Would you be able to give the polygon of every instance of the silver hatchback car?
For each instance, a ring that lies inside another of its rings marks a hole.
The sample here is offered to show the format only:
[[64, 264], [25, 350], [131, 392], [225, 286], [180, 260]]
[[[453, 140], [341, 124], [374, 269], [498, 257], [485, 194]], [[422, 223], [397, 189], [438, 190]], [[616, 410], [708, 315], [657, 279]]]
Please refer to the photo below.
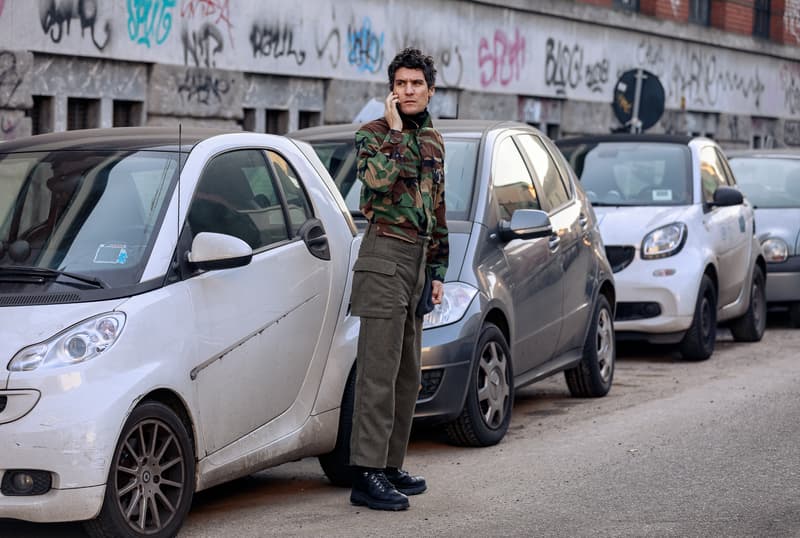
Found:
[[[603, 397], [611, 388], [615, 363], [614, 320], [615, 291], [613, 276], [605, 254], [593, 211], [573, 172], [550, 140], [539, 131], [522, 123], [457, 120], [438, 120], [434, 124], [444, 137], [447, 218], [450, 232], [450, 263], [446, 278], [444, 302], [424, 319], [422, 382], [416, 409], [417, 420], [444, 424], [451, 443], [481, 447], [499, 442], [508, 430], [515, 389], [563, 371], [571, 394], [580, 397]], [[356, 177], [355, 124], [304, 129], [288, 135], [309, 142], [325, 164], [358, 222], [361, 185]]]
[[793, 149], [756, 149], [732, 151], [728, 153], [729, 162], [735, 174], [739, 187], [754, 206], [757, 234], [765, 255], [768, 278], [766, 288], [766, 298], [770, 307], [787, 308], [792, 327], [800, 327], [800, 151]]

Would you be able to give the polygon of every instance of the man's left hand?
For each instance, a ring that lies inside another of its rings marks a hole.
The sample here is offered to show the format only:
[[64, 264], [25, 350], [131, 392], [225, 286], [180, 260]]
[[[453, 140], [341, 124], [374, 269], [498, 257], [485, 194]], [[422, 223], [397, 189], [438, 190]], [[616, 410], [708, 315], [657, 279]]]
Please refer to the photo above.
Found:
[[438, 280], [432, 280], [432, 303], [436, 305], [437, 304], [441, 304], [444, 294], [443, 283]]

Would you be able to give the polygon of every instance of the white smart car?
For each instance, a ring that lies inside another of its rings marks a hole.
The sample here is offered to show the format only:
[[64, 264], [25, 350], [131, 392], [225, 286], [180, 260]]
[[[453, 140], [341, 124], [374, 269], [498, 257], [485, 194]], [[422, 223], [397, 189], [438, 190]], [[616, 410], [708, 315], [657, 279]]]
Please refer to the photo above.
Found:
[[755, 232], [753, 207], [742, 197], [722, 150], [711, 139], [660, 135], [625, 135], [621, 134], [562, 139], [556, 143], [575, 169], [600, 220], [600, 227], [607, 254], [614, 270], [618, 290], [615, 323], [618, 338], [644, 339], [656, 343], [678, 343], [685, 359], [700, 360], [708, 358], [714, 350], [717, 322], [726, 322], [737, 341], [758, 341], [762, 337], [766, 322], [765, 280], [766, 264]]
[[347, 315], [348, 277], [359, 239], [344, 202], [313, 150], [307, 144], [271, 135], [135, 128], [67, 132], [5, 142], [0, 153], [0, 398], [0, 517], [42, 522], [88, 520], [87, 529], [98, 536], [174, 536], [188, 512], [194, 492], [261, 469], [306, 456], [318, 456], [332, 482], [347, 481], [349, 415], [339, 411], [350, 404], [358, 320]]

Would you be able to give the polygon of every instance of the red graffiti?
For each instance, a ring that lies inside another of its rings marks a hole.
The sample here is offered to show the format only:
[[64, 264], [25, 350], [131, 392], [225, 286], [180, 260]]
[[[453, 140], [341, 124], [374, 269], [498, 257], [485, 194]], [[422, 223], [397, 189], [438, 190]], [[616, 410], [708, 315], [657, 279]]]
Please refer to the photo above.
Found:
[[522, 68], [525, 62], [525, 38], [520, 34], [519, 30], [515, 29], [513, 40], [509, 38], [505, 32], [499, 29], [495, 31], [491, 48], [487, 38], [481, 38], [479, 43], [478, 60], [481, 71], [481, 84], [485, 87], [497, 82], [504, 86], [508, 85], [513, 80], [519, 80]]
[[196, 16], [200, 16], [208, 19], [212, 19], [213, 24], [224, 23], [227, 29], [231, 43], [233, 43], [231, 30], [233, 26], [230, 20], [230, 13], [229, 0], [182, 0], [181, 7], [181, 17], [186, 18], [192, 18]]
[[0, 0], [0, 14], [1, 16], [4, 8], [4, 0]]

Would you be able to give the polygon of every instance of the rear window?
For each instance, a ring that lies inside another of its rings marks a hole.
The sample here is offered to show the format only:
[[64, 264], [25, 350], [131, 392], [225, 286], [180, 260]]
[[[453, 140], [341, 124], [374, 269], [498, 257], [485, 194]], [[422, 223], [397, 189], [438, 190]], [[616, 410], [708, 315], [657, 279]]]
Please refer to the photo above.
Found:
[[580, 179], [583, 187], [593, 205], [637, 205], [689, 205], [692, 199], [691, 158], [689, 147], [680, 144], [633, 142], [603, 142], [592, 144], [559, 144], [559, 148], [568, 160]]
[[754, 157], [733, 157], [729, 161], [739, 188], [755, 207], [766, 208], [800, 208], [800, 159], [793, 159]]
[[[448, 220], [468, 220], [476, 170], [476, 164], [479, 140], [474, 139], [445, 138], [445, 200]], [[353, 140], [340, 141], [314, 141], [310, 142], [323, 164], [329, 172], [345, 200], [347, 207], [353, 212], [359, 211], [362, 184], [356, 177], [357, 158]]]

